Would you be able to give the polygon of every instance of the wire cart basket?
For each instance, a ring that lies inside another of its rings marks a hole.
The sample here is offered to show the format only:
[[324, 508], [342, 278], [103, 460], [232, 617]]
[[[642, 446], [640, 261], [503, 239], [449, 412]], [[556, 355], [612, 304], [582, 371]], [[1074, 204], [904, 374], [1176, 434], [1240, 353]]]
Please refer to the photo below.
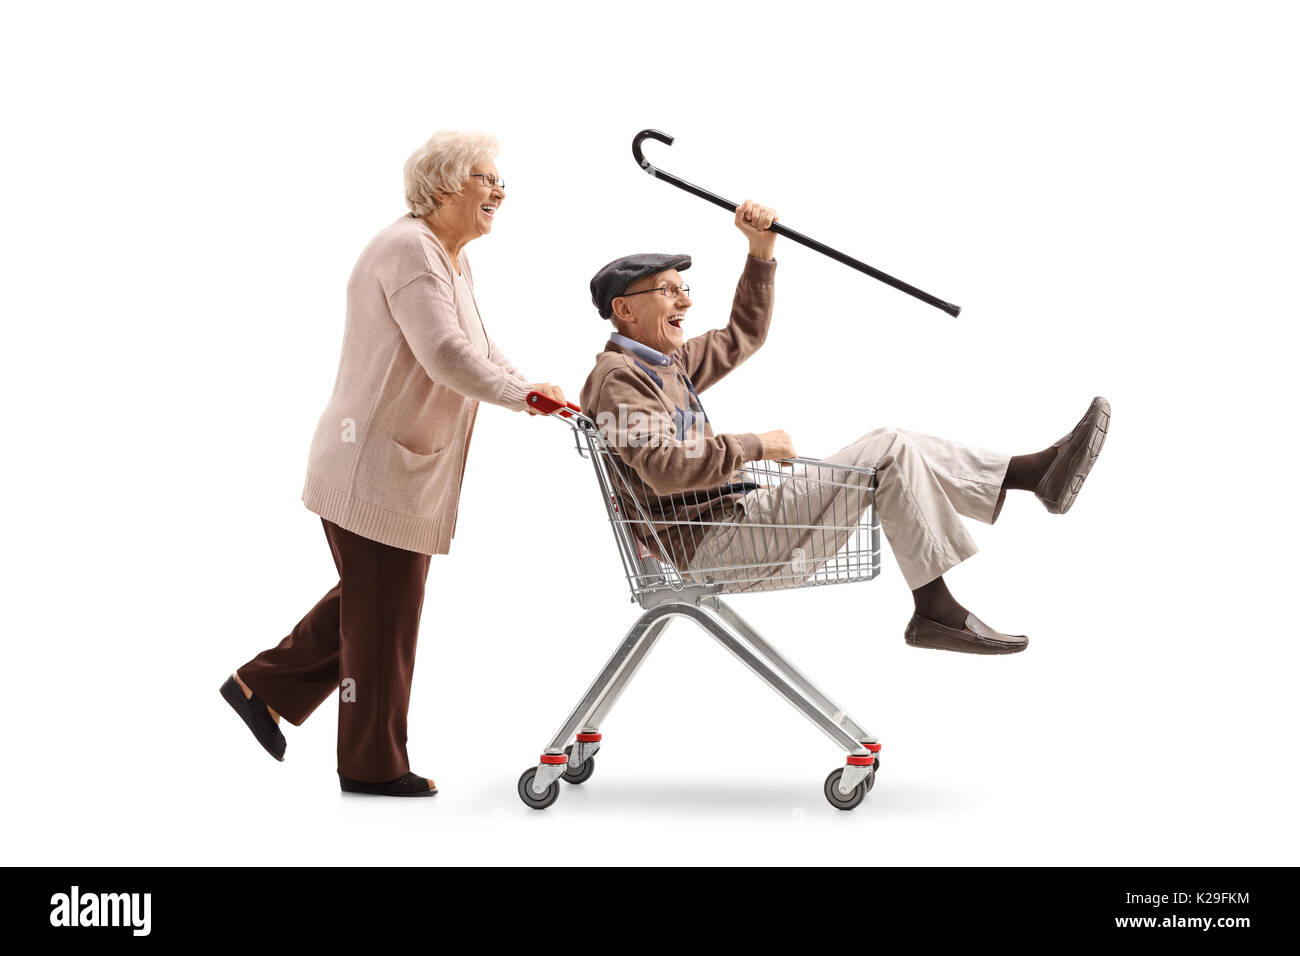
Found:
[[571, 403], [563, 405], [536, 391], [527, 396], [531, 406], [570, 425], [578, 453], [592, 462], [632, 597], [644, 610], [540, 757], [540, 762], [523, 773], [516, 787], [522, 802], [535, 809], [549, 808], [559, 797], [560, 781], [580, 785], [592, 776], [601, 742], [601, 725], [673, 617], [691, 619], [783, 697], [848, 754], [845, 766], [831, 771], [822, 788], [829, 803], [840, 810], [855, 809], [874, 785], [881, 745], [721, 599], [720, 595], [874, 580], [880, 570], [880, 528], [875, 509], [876, 474], [872, 468], [798, 458], [777, 462], [749, 462], [721, 487], [663, 496], [652, 492], [612, 449], [594, 422]]

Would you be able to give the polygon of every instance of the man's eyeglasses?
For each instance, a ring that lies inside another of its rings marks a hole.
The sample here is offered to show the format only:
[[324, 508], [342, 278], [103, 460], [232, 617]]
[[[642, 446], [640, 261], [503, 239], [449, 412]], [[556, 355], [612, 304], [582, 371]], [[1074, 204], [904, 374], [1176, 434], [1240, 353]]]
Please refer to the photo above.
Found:
[[669, 283], [661, 287], [629, 293], [624, 293], [622, 297], [656, 292], [662, 295], [666, 298], [674, 299], [680, 294], [690, 295], [690, 288], [687, 284], [679, 287], [671, 283]]
[[495, 188], [499, 187], [504, 190], [505, 186], [504, 180], [494, 175], [488, 174], [469, 174], [473, 178], [477, 178], [490, 188]]

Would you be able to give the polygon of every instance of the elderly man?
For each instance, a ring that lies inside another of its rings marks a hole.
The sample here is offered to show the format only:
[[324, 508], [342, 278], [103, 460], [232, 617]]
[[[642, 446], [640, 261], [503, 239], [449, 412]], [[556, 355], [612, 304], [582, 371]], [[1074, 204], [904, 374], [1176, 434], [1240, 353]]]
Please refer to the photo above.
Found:
[[[635, 497], [656, 532], [644, 534], [657, 557], [674, 565], [688, 582], [736, 579], [735, 568], [746, 568], [748, 588], [796, 585], [801, 577], [770, 573], [772, 568], [788, 567], [796, 532], [782, 528], [853, 524], [872, 500], [860, 477], [834, 483], [830, 495], [815, 481], [788, 480], [769, 487], [741, 481], [744, 462], [796, 457], [790, 436], [781, 429], [760, 433], [715, 433], [698, 397], [763, 345], [771, 318], [774, 283], [775, 210], [746, 200], [737, 210], [735, 222], [750, 247], [727, 326], [684, 341], [682, 324], [692, 303], [681, 273], [692, 265], [689, 255], [630, 255], [607, 264], [590, 281], [594, 305], [615, 327], [581, 392], [581, 407], [597, 423], [629, 478], [624, 496]], [[915, 612], [903, 632], [909, 645], [978, 654], [1011, 654], [1027, 647], [1026, 636], [1003, 634], [989, 627], [952, 597], [941, 575], [978, 551], [960, 516], [994, 524], [1009, 490], [1033, 491], [1050, 513], [1064, 514], [1072, 505], [1104, 442], [1110, 415], [1109, 403], [1097, 396], [1071, 433], [1038, 453], [1010, 456], [896, 428], [876, 428], [827, 459], [829, 463], [876, 468], [876, 505], [881, 525], [914, 598]], [[844, 540], [837, 537], [814, 561], [828, 561]]]

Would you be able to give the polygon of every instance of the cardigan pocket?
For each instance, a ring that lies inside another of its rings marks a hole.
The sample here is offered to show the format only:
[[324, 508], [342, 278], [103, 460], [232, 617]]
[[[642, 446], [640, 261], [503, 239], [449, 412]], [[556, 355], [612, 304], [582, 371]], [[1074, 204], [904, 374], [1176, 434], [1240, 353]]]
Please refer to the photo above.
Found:
[[398, 439], [394, 438], [390, 440], [401, 452], [406, 453], [404, 457], [409, 458], [412, 462], [416, 464], [425, 459], [433, 458], [443, 453], [447, 449], [444, 444], [426, 451], [414, 448]]
[[430, 514], [436, 507], [445, 490], [447, 474], [444, 465], [446, 446], [437, 448], [427, 453], [416, 452], [394, 439], [390, 442], [393, 451], [391, 480], [405, 508], [399, 509], [421, 515]]

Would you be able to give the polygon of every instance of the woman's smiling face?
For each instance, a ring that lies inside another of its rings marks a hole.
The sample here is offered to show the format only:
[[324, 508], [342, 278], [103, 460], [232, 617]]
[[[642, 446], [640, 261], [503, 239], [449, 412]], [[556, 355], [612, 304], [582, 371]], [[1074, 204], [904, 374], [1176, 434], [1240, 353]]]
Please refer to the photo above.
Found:
[[[684, 289], [685, 283], [677, 269], [670, 269], [638, 280], [626, 289], [624, 295], [613, 300], [614, 315], [623, 334], [666, 355], [670, 354], [682, 345], [684, 338], [682, 326], [686, 312], [693, 304]], [[666, 286], [676, 287], [677, 295], [667, 296], [651, 290]]]
[[[492, 228], [494, 218], [505, 198], [505, 191], [495, 164], [491, 160], [476, 163], [462, 186], [460, 194], [440, 196], [442, 204], [437, 213], [438, 220], [466, 237], [466, 241], [488, 234]], [[480, 177], [487, 177], [489, 181], [498, 182], [493, 186]]]

